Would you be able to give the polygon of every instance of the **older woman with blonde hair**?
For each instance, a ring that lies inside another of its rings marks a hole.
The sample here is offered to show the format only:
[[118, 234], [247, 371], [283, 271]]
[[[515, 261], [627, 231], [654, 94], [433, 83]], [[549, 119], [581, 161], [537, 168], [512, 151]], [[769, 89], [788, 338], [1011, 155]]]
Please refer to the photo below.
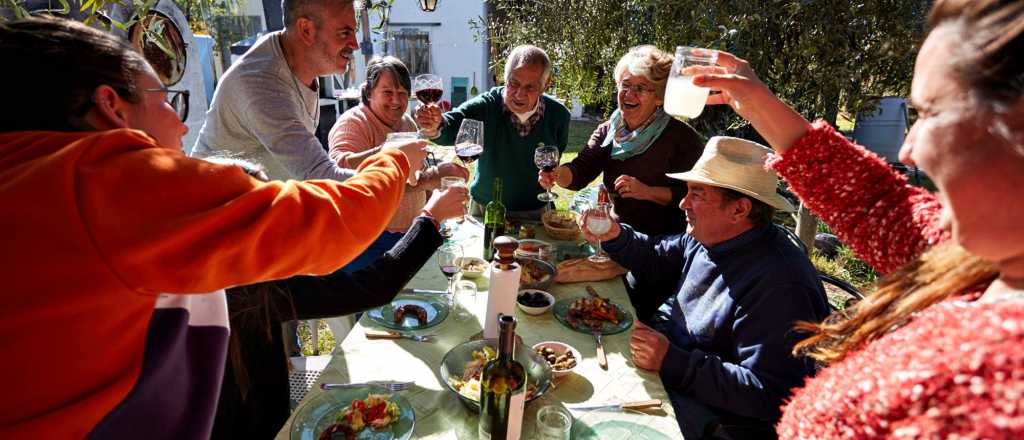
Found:
[[683, 213], [676, 207], [688, 191], [685, 183], [667, 178], [666, 173], [689, 171], [704, 150], [701, 136], [687, 124], [671, 118], [662, 109], [666, 83], [673, 61], [673, 56], [649, 44], [633, 48], [618, 61], [614, 73], [616, 84], [618, 109], [594, 131], [587, 145], [574, 160], [549, 172], [540, 171], [539, 182], [548, 189], [554, 184], [573, 190], [583, 189], [602, 173], [605, 186], [614, 190], [613, 198], [614, 212], [620, 222], [629, 224], [639, 231], [651, 235], [683, 233], [686, 225]]

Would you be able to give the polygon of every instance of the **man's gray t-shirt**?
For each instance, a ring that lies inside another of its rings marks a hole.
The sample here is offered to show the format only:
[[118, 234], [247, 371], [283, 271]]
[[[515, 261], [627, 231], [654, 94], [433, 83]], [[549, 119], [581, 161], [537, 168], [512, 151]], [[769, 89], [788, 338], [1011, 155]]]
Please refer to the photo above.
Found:
[[222, 156], [246, 159], [264, 165], [269, 177], [276, 180], [295, 179], [325, 179], [344, 180], [353, 175], [353, 170], [340, 168], [330, 159], [315, 135], [318, 118], [319, 97], [317, 92], [302, 84], [289, 67], [280, 44], [281, 32], [274, 32], [263, 37], [223, 75], [215, 92], [210, 110], [190, 155], [197, 157]]

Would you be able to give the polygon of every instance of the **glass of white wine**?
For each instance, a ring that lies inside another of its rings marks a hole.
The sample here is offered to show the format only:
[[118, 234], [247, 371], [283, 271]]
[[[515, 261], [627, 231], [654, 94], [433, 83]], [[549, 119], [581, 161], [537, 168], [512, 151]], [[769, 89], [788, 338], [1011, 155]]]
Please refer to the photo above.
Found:
[[[584, 227], [593, 235], [600, 236], [608, 232], [611, 228], [611, 224], [610, 205], [606, 203], [598, 203], [591, 206], [585, 210], [586, 221]], [[588, 258], [591, 262], [600, 263], [609, 261], [609, 259], [602, 249], [600, 240], [597, 244], [597, 252]]]

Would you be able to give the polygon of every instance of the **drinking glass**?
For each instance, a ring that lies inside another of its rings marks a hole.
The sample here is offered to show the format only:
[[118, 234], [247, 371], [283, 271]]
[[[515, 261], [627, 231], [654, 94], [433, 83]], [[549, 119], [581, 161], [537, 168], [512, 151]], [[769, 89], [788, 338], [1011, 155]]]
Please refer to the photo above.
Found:
[[478, 120], [466, 118], [462, 122], [455, 139], [455, 150], [456, 154], [459, 158], [467, 167], [478, 159], [483, 152], [484, 130], [483, 122]]
[[[453, 187], [467, 188], [467, 181], [461, 177], [455, 176], [443, 176], [440, 181], [440, 188], [442, 191]], [[445, 220], [445, 229], [455, 229], [450, 224], [448, 220]], [[464, 216], [455, 219], [457, 223], [461, 224], [464, 220]]]
[[537, 414], [536, 433], [537, 440], [569, 440], [570, 438], [573, 419], [569, 411], [559, 405], [546, 405], [538, 410]]
[[[609, 231], [611, 227], [610, 205], [606, 203], [598, 203], [586, 209], [586, 224], [584, 225], [591, 234], [597, 236], [603, 235]], [[600, 263], [608, 261], [609, 259], [602, 249], [601, 242], [597, 242], [597, 252], [588, 258], [591, 262]]]
[[474, 316], [473, 311], [475, 310], [477, 301], [477, 288], [475, 282], [468, 280], [460, 280], [455, 285], [454, 296], [457, 298], [461, 298], [462, 307], [460, 307], [458, 315], [459, 320], [464, 321]]
[[[560, 153], [557, 147], [541, 145], [536, 148], [534, 159], [536, 166], [546, 172], [551, 172], [558, 166], [560, 158]], [[549, 188], [543, 193], [536, 196], [540, 201], [547, 202], [552, 202], [558, 198], [557, 194], [552, 193]]]
[[463, 254], [462, 246], [452, 243], [448, 243], [441, 246], [436, 253], [437, 262], [442, 272], [448, 280], [448, 286], [446, 292], [448, 295], [448, 303], [450, 307], [454, 306], [453, 280], [456, 274], [460, 272], [461, 268], [459, 264]]
[[664, 111], [671, 115], [680, 117], [695, 118], [701, 114], [707, 100], [710, 89], [693, 85], [692, 76], [684, 74], [684, 69], [694, 66], [716, 66], [718, 52], [710, 49], [701, 49], [682, 46], [677, 46], [672, 68], [667, 83], [664, 102]]
[[[385, 145], [390, 144], [395, 144], [413, 140], [423, 139], [419, 132], [391, 132], [386, 135]], [[433, 152], [428, 149], [428, 158], [424, 160], [424, 169], [428, 168], [432, 165], [430, 162], [436, 162], [436, 160], [432, 159]], [[417, 179], [414, 173], [410, 173], [407, 183], [411, 185], [416, 185]]]
[[422, 74], [415, 77], [413, 84], [413, 92], [418, 100], [425, 105], [431, 105], [437, 103], [443, 94], [443, 82], [440, 76], [433, 74]]

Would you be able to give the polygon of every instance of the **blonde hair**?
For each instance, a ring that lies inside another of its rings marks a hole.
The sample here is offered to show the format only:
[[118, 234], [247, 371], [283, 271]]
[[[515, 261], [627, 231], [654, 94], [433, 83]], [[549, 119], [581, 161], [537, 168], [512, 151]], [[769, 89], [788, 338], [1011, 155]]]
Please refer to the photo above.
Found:
[[833, 314], [822, 323], [799, 322], [796, 326], [796, 330], [809, 332], [814, 335], [796, 344], [793, 354], [803, 354], [825, 364], [841, 360], [849, 353], [910, 321], [915, 313], [949, 298], [983, 291], [999, 274], [993, 264], [971, 254], [950, 240], [928, 251], [919, 258], [881, 280], [874, 291], [854, 306]]
[[665, 52], [652, 45], [642, 45], [631, 48], [618, 62], [614, 71], [614, 77], [616, 84], [620, 84], [623, 75], [627, 69], [631, 74], [645, 77], [655, 85], [656, 94], [658, 98], [664, 98], [666, 84], [674, 59], [673, 55]]

